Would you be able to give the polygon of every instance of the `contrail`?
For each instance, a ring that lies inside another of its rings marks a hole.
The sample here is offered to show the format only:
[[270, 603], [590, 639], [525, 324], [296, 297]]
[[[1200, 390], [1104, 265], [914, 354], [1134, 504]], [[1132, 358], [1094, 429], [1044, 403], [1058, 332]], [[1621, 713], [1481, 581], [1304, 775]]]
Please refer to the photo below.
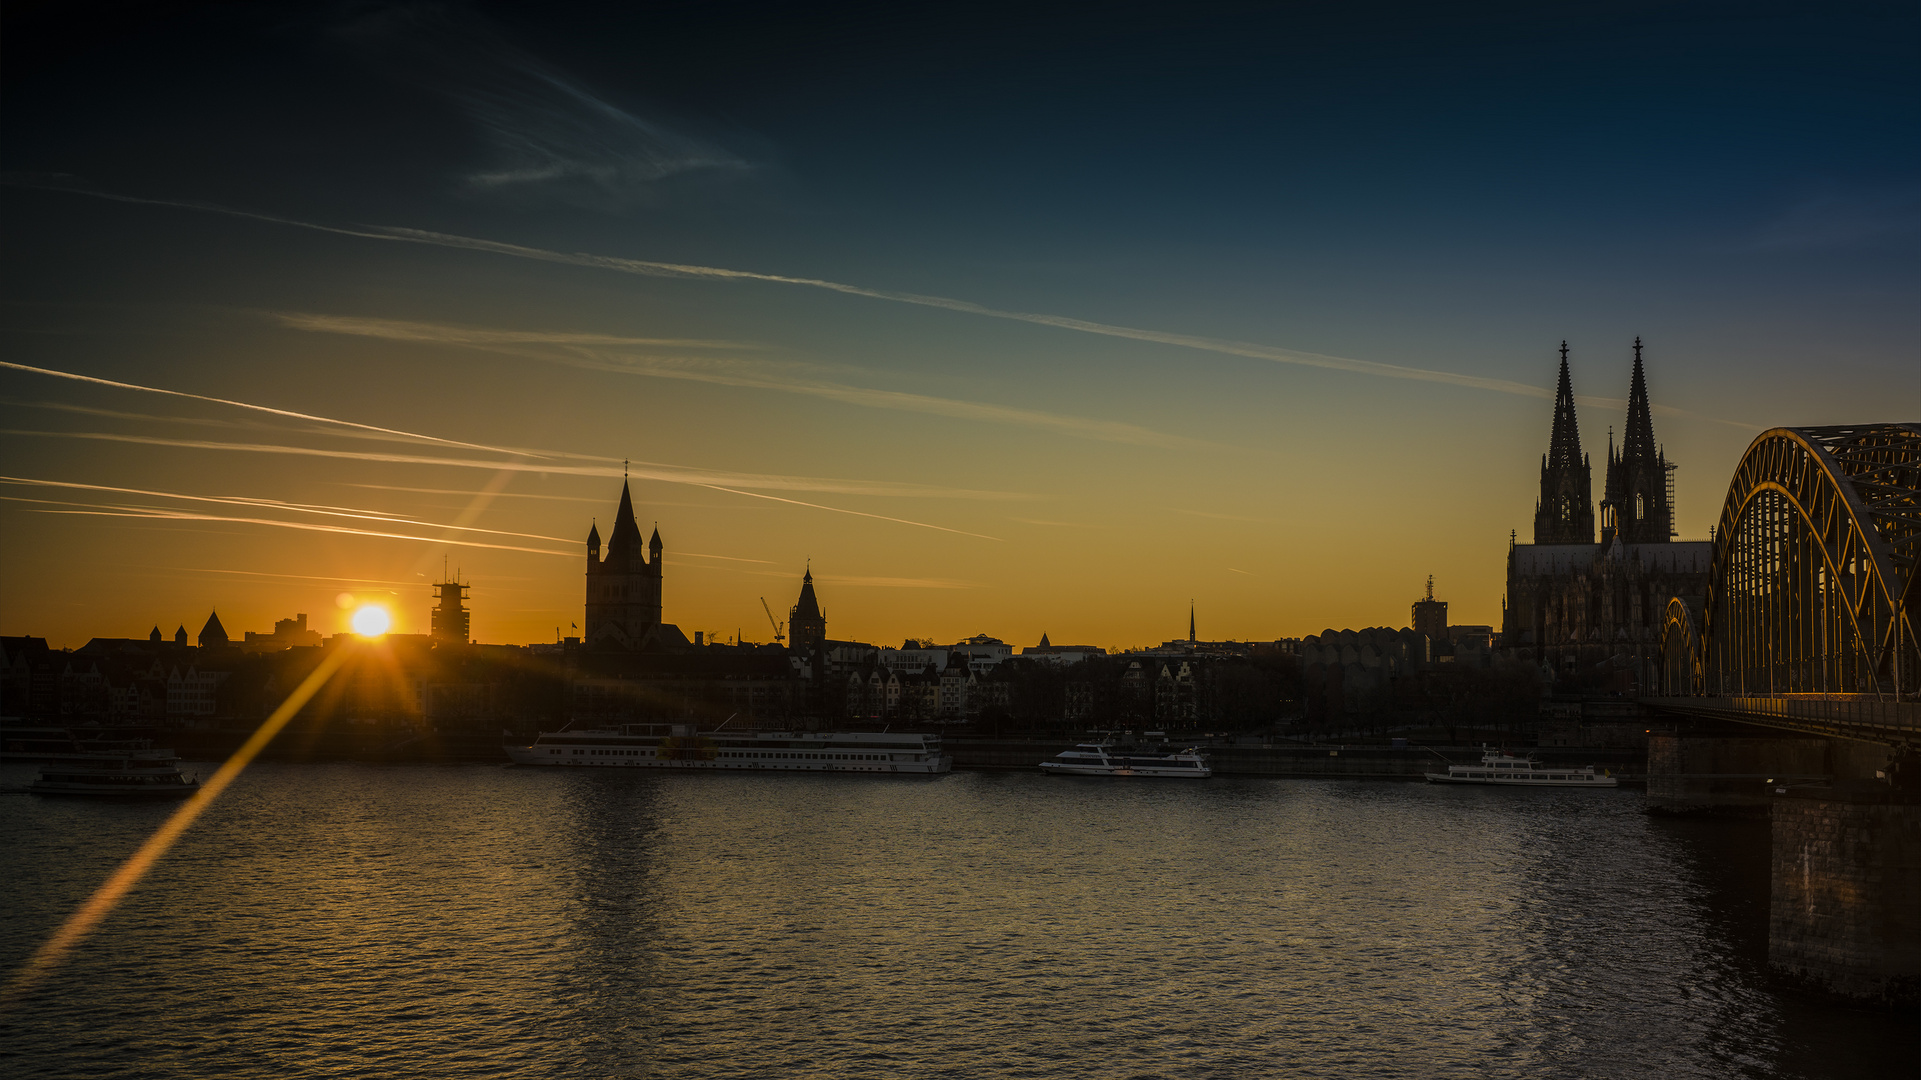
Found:
[[571, 558], [576, 557], [575, 553], [513, 545], [454, 539], [419, 536], [313, 523], [249, 517], [194, 513], [155, 507], [121, 506], [31, 499], [0, 495], [0, 501], [79, 507], [83, 509], [48, 509], [27, 511], [46, 514], [161, 520], [240, 523], [298, 530], [494, 550], [505, 550]]
[[[1515, 381], [1327, 355], [1260, 344], [1115, 325], [1056, 315], [994, 308], [964, 300], [866, 287], [814, 278], [552, 250], [425, 230], [393, 226], [340, 227], [203, 203], [135, 197], [82, 188], [12, 181], [13, 185], [83, 195], [120, 202], [194, 210], [360, 238], [407, 242], [655, 277], [725, 281], [747, 281], [796, 286], [1104, 336], [1136, 340], [1216, 353], [1408, 380], [1443, 383], [1533, 398], [1552, 398], [1550, 388]], [[1756, 425], [1704, 416], [1669, 407], [1656, 410], [1759, 431]]]
[[287, 510], [293, 512], [430, 528], [438, 528], [560, 543], [572, 543], [563, 538], [424, 521], [363, 509], [294, 503], [281, 500], [238, 496], [201, 496], [182, 493], [80, 483], [0, 476], [0, 483], [94, 491], [259, 508]]
[[[547, 466], [524, 463], [509, 463], [318, 449], [267, 444], [240, 444], [193, 440], [171, 440], [152, 437], [93, 432], [46, 432], [0, 429], [0, 435], [11, 435], [85, 439], [139, 444], [312, 456], [471, 468], [604, 476], [615, 475], [612, 469]], [[636, 476], [839, 513], [997, 541], [999, 538], [922, 522], [745, 491], [677, 475], [654, 475], [635, 469]], [[545, 554], [561, 554], [537, 549], [520, 549], [458, 541], [446, 541], [464, 546], [527, 550]], [[288, 527], [321, 528], [284, 522], [263, 521]], [[396, 538], [436, 542], [429, 538], [402, 536]]]
[[[400, 464], [440, 465], [445, 467], [598, 477], [623, 476], [623, 469], [611, 466], [568, 466], [519, 461], [502, 462], [476, 459], [339, 450], [276, 444], [242, 443], [168, 438], [104, 432], [66, 432], [0, 428], [0, 435], [78, 439], [185, 448], [316, 457]], [[633, 461], [626, 472], [634, 478], [701, 487], [717, 482], [777, 490], [815, 491], [828, 493], [873, 496], [997, 500], [1017, 500], [1031, 498], [1020, 493], [934, 487], [922, 485], [782, 476], [775, 474], [733, 474]]]
[[521, 358], [625, 375], [672, 379], [820, 397], [862, 407], [934, 414], [967, 420], [1032, 427], [1089, 439], [1168, 448], [1221, 448], [1203, 440], [1163, 433], [1124, 422], [1064, 415], [1005, 405], [789, 377], [768, 371], [776, 365], [725, 358], [607, 354], [579, 341], [596, 335], [489, 330], [427, 323], [295, 313], [274, 313], [282, 323], [300, 330], [434, 344], [469, 346]]
[[120, 389], [151, 393], [212, 403], [290, 418], [331, 424], [436, 444], [468, 449], [510, 454], [525, 453], [501, 448], [446, 439], [427, 435], [292, 411], [245, 402], [147, 386], [4, 361], [0, 361], [1, 368]]
[[999, 542], [1005, 542], [1000, 538], [941, 526], [882, 515], [825, 506], [801, 501], [734, 489], [711, 484], [702, 484], [698, 486], [744, 496], [833, 511], [840, 513], [877, 519]]

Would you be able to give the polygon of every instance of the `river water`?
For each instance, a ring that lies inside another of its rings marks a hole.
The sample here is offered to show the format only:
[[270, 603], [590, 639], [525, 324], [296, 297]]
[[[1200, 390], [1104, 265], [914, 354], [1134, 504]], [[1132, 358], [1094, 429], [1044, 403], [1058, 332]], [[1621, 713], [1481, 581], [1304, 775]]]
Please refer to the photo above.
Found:
[[[1773, 984], [1765, 973], [1766, 824], [1653, 819], [1636, 791], [1502, 791], [1388, 782], [1232, 778], [1151, 782], [980, 772], [929, 778], [627, 773], [499, 767], [261, 764], [243, 776], [55, 976], [0, 1018], [0, 1072], [9, 1076], [1006, 1077], [1837, 1077], [1914, 1075], [1915, 1020], [1837, 1007]], [[0, 800], [0, 971], [11, 972], [173, 808], [9, 796]], [[33, 770], [8, 766], [0, 783], [21, 783]]]

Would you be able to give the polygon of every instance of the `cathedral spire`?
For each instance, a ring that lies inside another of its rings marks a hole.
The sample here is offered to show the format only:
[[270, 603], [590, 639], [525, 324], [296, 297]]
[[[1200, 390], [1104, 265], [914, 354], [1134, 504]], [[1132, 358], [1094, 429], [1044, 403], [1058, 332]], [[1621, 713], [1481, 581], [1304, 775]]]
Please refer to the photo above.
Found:
[[1573, 468], [1581, 464], [1581, 447], [1568, 362], [1568, 347], [1565, 339], [1560, 345], [1560, 361], [1548, 463], [1549, 468]]
[[1642, 341], [1637, 337], [1634, 343], [1634, 357], [1626, 426], [1617, 456], [1611, 446], [1603, 503], [1604, 534], [1619, 536], [1625, 543], [1667, 543], [1673, 534], [1673, 509], [1669, 486], [1670, 466], [1657, 445], [1652, 430], [1651, 409], [1642, 358]]
[[1642, 343], [1637, 335], [1634, 344], [1634, 356], [1627, 422], [1622, 449], [1622, 456], [1629, 459], [1642, 458], [1652, 460], [1658, 455], [1652, 431], [1651, 415], [1642, 360]]
[[1560, 345], [1560, 359], [1549, 451], [1542, 459], [1541, 492], [1537, 506], [1533, 541], [1538, 544], [1585, 544], [1594, 542], [1590, 463], [1582, 452], [1568, 360], [1568, 346], [1565, 340]]

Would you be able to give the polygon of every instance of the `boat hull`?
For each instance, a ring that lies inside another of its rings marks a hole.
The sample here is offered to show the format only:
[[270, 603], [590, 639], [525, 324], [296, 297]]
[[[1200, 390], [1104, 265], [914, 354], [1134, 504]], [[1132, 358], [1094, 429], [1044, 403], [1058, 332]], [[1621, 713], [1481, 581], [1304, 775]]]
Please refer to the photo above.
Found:
[[133, 800], [137, 801], [179, 799], [190, 797], [201, 789], [199, 783], [118, 788], [108, 785], [94, 785], [37, 781], [27, 787], [28, 793], [41, 796], [107, 799], [118, 801]]
[[503, 749], [515, 764], [532, 766], [618, 770], [637, 769], [765, 772], [810, 772], [884, 774], [940, 774], [950, 772], [954, 764], [950, 755], [943, 755], [937, 760], [918, 762], [882, 762], [751, 760], [679, 760], [636, 757], [608, 759], [571, 758], [552, 759], [533, 746], [510, 746]]
[[1141, 777], [1184, 779], [1202, 779], [1211, 777], [1212, 769], [1205, 766], [1172, 768], [1142, 765], [1115, 766], [1066, 764], [1050, 761], [1041, 763], [1039, 768], [1051, 775]]
[[1426, 780], [1431, 783], [1484, 786], [1519, 787], [1600, 788], [1618, 787], [1618, 779], [1610, 776], [1561, 780], [1525, 777], [1515, 778], [1471, 778], [1432, 773], [1424, 773]]

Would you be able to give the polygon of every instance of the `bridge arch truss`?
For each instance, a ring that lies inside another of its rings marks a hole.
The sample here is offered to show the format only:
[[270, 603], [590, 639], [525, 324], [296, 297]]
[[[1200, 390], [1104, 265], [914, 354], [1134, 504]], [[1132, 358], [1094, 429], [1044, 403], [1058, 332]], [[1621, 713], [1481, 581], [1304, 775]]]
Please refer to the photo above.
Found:
[[1663, 637], [1663, 680], [1667, 694], [1721, 696], [1845, 695], [1892, 701], [1913, 700], [1921, 679], [1921, 654], [1916, 648], [1917, 557], [1921, 555], [1921, 423], [1837, 427], [1775, 428], [1756, 437], [1734, 472], [1716, 532], [1711, 579], [1699, 613], [1677, 598], [1669, 603]]

